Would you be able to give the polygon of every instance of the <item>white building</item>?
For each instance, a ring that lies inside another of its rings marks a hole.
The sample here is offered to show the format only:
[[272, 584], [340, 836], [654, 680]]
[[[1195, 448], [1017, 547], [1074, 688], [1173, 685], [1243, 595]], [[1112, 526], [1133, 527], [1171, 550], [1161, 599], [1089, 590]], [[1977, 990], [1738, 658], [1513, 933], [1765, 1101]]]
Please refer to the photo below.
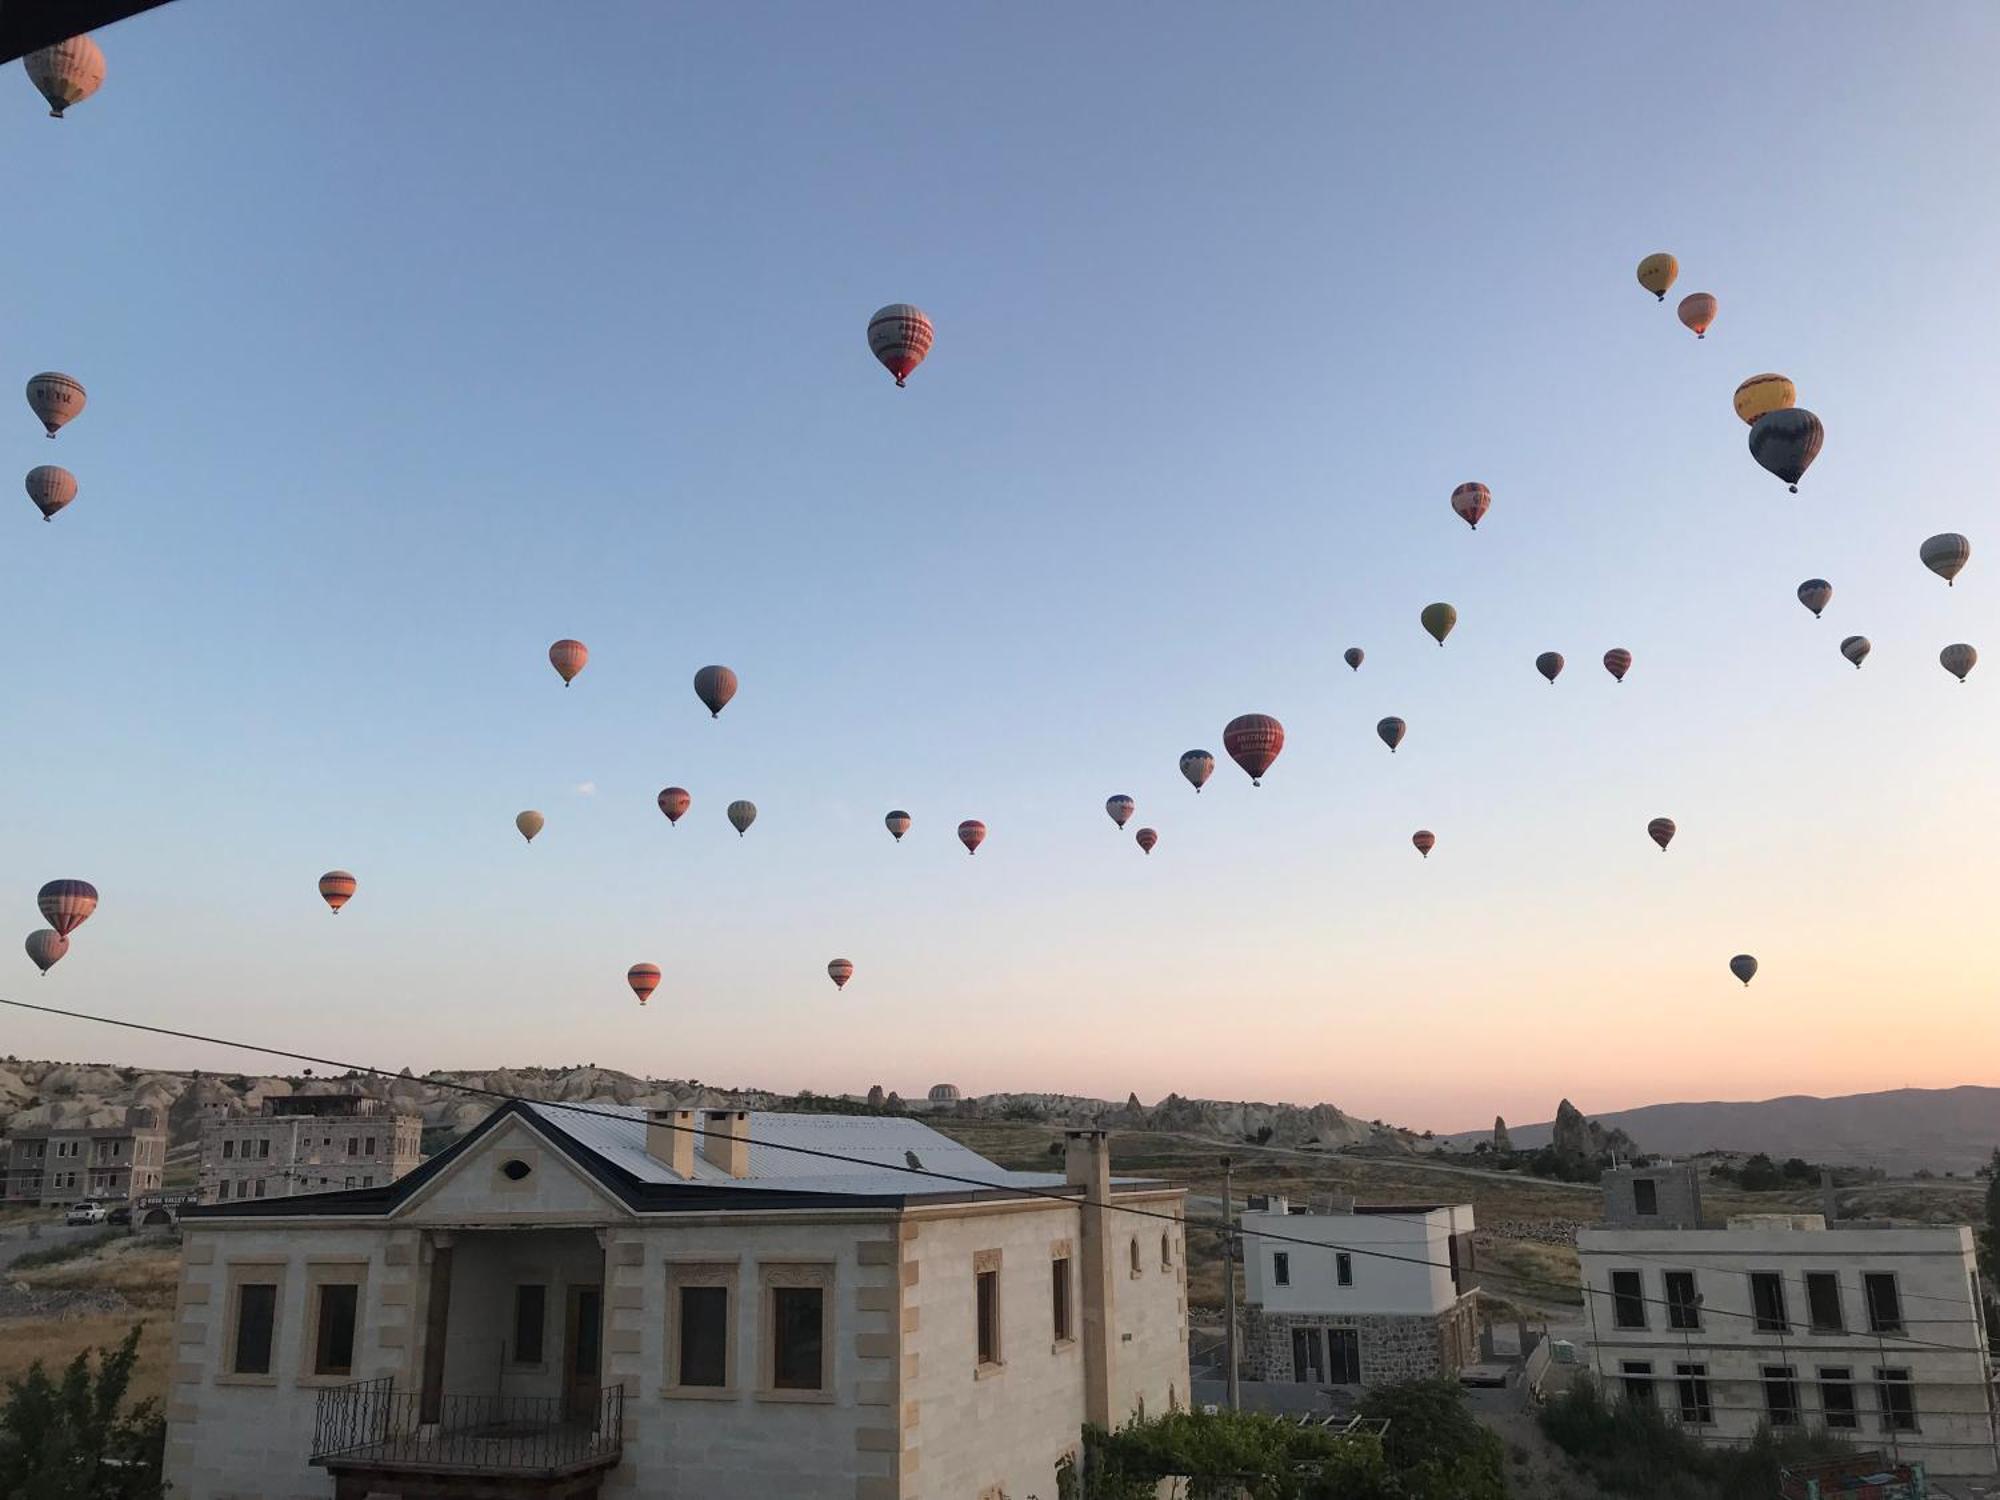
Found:
[[1693, 1433], [1719, 1443], [1745, 1439], [1764, 1421], [1775, 1427], [1821, 1426], [1940, 1474], [1991, 1473], [2000, 1463], [1990, 1399], [1991, 1377], [1971, 1229], [1836, 1221], [1806, 1214], [1740, 1216], [1721, 1229], [1590, 1228], [1579, 1231], [1578, 1246], [1592, 1332], [1591, 1364], [1602, 1385], [1615, 1396], [1654, 1403]]
[[[367, 1190], [223, 1202], [187, 1210], [165, 1472], [178, 1500], [281, 1500], [392, 1496], [644, 1496], [661, 1500], [1055, 1500], [1057, 1463], [1077, 1449], [1085, 1420], [1108, 1425], [1186, 1402], [1188, 1377], [1181, 1190], [1111, 1176], [1104, 1132], [1070, 1131], [1064, 1175], [1009, 1172], [910, 1119], [750, 1113], [604, 1110], [512, 1102], [402, 1180]], [[784, 1145], [861, 1159], [859, 1166], [781, 1150]]]
[[1277, 1198], [1241, 1217], [1247, 1301], [1239, 1369], [1246, 1378], [1324, 1384], [1376, 1384], [1455, 1372], [1477, 1359], [1478, 1341], [1471, 1238], [1474, 1223], [1471, 1205], [1359, 1205], [1337, 1213], [1302, 1213]]

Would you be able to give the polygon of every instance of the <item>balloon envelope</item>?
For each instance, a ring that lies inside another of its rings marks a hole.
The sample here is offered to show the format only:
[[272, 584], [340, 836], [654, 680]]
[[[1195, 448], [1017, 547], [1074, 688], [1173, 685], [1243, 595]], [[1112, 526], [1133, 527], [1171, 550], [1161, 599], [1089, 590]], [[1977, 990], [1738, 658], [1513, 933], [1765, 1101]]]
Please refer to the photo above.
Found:
[[1549, 651], [1538, 655], [1535, 661], [1537, 671], [1553, 684], [1564, 668], [1565, 660], [1560, 653]]
[[1712, 324], [1717, 311], [1717, 299], [1711, 294], [1702, 292], [1688, 295], [1679, 304], [1678, 313], [1680, 321], [1700, 338], [1705, 337], [1705, 329]]
[[628, 983], [642, 1008], [661, 982], [661, 969], [652, 963], [640, 963], [632, 966], [628, 971]]
[[1344, 662], [1352, 669], [1358, 671], [1365, 658], [1365, 654], [1361, 647], [1349, 647], [1343, 653]]
[[718, 717], [722, 709], [735, 695], [738, 685], [736, 674], [727, 666], [711, 665], [698, 670], [694, 678], [694, 688], [703, 705], [710, 709], [712, 717]]
[[1739, 385], [1732, 399], [1734, 410], [1746, 424], [1754, 424], [1757, 419], [1768, 412], [1794, 406], [1796, 402], [1796, 388], [1789, 378], [1774, 372], [1751, 376]]
[[1662, 301], [1678, 275], [1678, 264], [1676, 258], [1670, 253], [1659, 252], [1643, 257], [1637, 268], [1637, 279], [1644, 289], [1653, 293]]
[[1729, 969], [1746, 987], [1757, 972], [1758, 962], [1754, 957], [1746, 954], [1738, 954], [1729, 961]]
[[899, 809], [891, 811], [885, 815], [885, 825], [898, 843], [912, 825], [913, 820], [908, 812]]
[[1958, 643], [1944, 647], [1940, 653], [1940, 663], [1962, 683], [1976, 664], [1978, 657], [1976, 650], [1970, 644]]
[[957, 835], [962, 844], [967, 848], [969, 855], [975, 853], [986, 837], [986, 824], [977, 820], [964, 820], [958, 826]]
[[908, 375], [925, 359], [934, 341], [934, 328], [926, 314], [912, 304], [898, 303], [880, 308], [870, 319], [867, 332], [870, 349], [878, 360], [894, 376], [897, 387], [904, 386]]
[[1272, 716], [1252, 713], [1238, 716], [1225, 727], [1223, 739], [1225, 750], [1251, 778], [1254, 786], [1261, 785], [1261, 778], [1282, 751], [1285, 740], [1283, 725]]
[[1469, 482], [1456, 486], [1451, 495], [1451, 508], [1474, 529], [1490, 508], [1491, 494], [1487, 486], [1476, 482]]
[[1420, 620], [1424, 629], [1442, 646], [1457, 622], [1457, 612], [1450, 603], [1436, 602], [1425, 607], [1421, 613]]
[[86, 395], [83, 386], [71, 376], [57, 372], [42, 372], [30, 378], [26, 387], [27, 400], [35, 416], [42, 422], [49, 437], [53, 438], [61, 428], [82, 412], [86, 403]]
[[843, 959], [834, 959], [827, 964], [827, 972], [838, 989], [843, 989], [854, 972], [853, 962]]
[[1864, 636], [1855, 635], [1844, 638], [1840, 645], [1840, 653], [1858, 669], [1869, 654], [1872, 648], [1870, 641]]
[[1675, 834], [1678, 828], [1672, 819], [1661, 817], [1650, 820], [1647, 828], [1648, 834], [1664, 853]]
[[1804, 408], [1790, 407], [1769, 412], [1758, 418], [1749, 432], [1750, 452], [1757, 463], [1787, 483], [1792, 492], [1796, 492], [1799, 481], [1818, 455], [1823, 444], [1824, 430], [1817, 416]]
[[726, 814], [728, 820], [741, 837], [756, 819], [757, 811], [755, 804], [747, 800], [736, 800], [727, 805]]
[[1213, 754], [1204, 750], [1194, 749], [1183, 753], [1179, 762], [1181, 772], [1198, 793], [1214, 771], [1215, 759]]
[[690, 794], [683, 788], [676, 786], [665, 787], [658, 795], [657, 800], [659, 808], [671, 824], [676, 824], [688, 810], [691, 803]]
[[1136, 804], [1133, 798], [1124, 794], [1117, 794], [1107, 799], [1105, 806], [1107, 813], [1118, 827], [1122, 829], [1125, 824], [1134, 813]]
[[1608, 672], [1618, 681], [1622, 681], [1632, 665], [1633, 659], [1631, 652], [1623, 648], [1612, 648], [1604, 653], [1603, 664]]
[[1375, 728], [1378, 735], [1388, 747], [1394, 753], [1405, 736], [1406, 724], [1401, 718], [1392, 716], [1381, 719]]
[[1436, 836], [1431, 830], [1421, 829], [1412, 834], [1412, 843], [1422, 856], [1427, 859], [1429, 853], [1436, 843]]
[[23, 56], [24, 67], [34, 85], [48, 103], [52, 117], [62, 118], [66, 108], [93, 95], [102, 84], [106, 69], [104, 56], [92, 37], [80, 34]]
[[566, 686], [584, 669], [589, 655], [587, 647], [580, 641], [566, 638], [553, 643], [549, 649], [550, 662]]
[[1929, 537], [1920, 546], [1920, 559], [1927, 568], [1946, 580], [1948, 587], [1970, 559], [1970, 541], [1963, 534], [1945, 533]]
[[1832, 586], [1826, 580], [1816, 578], [1807, 580], [1798, 586], [1797, 595], [1801, 603], [1812, 612], [1815, 618], [1819, 618], [1823, 610], [1830, 601], [1833, 593]]
[[74, 475], [66, 469], [51, 465], [40, 465], [30, 470], [25, 477], [25, 489], [28, 496], [41, 512], [45, 521], [53, 519], [54, 514], [72, 502], [78, 493], [78, 484]]
[[1141, 827], [1135, 834], [1135, 840], [1144, 853], [1149, 855], [1158, 842], [1158, 836], [1157, 831], [1149, 827]]
[[525, 810], [518, 814], [515, 820], [516, 827], [526, 841], [532, 843], [533, 839], [545, 827], [545, 819], [539, 811]]
[[67, 937], [93, 913], [98, 902], [98, 891], [89, 882], [77, 879], [57, 879], [45, 883], [38, 892], [38, 907], [44, 919], [60, 936]]
[[25, 942], [25, 951], [40, 971], [44, 974], [65, 955], [69, 948], [69, 941], [67, 937], [51, 929], [41, 929], [30, 933]]
[[351, 873], [340, 870], [332, 870], [320, 877], [318, 884], [319, 893], [334, 913], [338, 913], [357, 891], [357, 880]]

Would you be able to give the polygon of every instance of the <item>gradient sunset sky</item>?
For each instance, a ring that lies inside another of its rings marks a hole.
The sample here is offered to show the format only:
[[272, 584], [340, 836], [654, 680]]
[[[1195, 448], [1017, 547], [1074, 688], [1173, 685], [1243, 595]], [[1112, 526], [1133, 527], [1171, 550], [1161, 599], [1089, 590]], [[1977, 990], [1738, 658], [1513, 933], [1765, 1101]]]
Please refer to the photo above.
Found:
[[[0, 723], [2, 895], [25, 936], [44, 879], [88, 877], [104, 902], [45, 982], [18, 952], [4, 994], [402, 1067], [573, 1063], [780, 1088], [1014, 1089], [1316, 1101], [1437, 1130], [1670, 1100], [1999, 1081], [1999, 540], [1994, 493], [1999, 12], [1990, 6], [1429, 7], [1178, 4], [189, 4], [104, 31], [105, 89], [57, 124], [15, 68], [0, 87], [0, 154], [15, 167], [0, 335], [14, 381], [56, 367], [88, 385], [89, 410], [51, 444], [18, 400], [0, 435], [13, 466], [67, 464], [82, 496], [49, 527], [19, 495], [0, 515], [0, 615], [16, 668]], [[1829, 436], [1798, 497], [1752, 463], [1729, 394], [1761, 370], [1790, 374]], [[6, 1012], [0, 1052], [255, 1072], [260, 1059]], [[1225, 762], [1196, 798], [1175, 762], [1246, 710], [1282, 718], [1290, 742], [1262, 789]], [[934, 317], [937, 349], [900, 393], [867, 353], [868, 314], [903, 299]], [[1952, 590], [1918, 565], [1918, 542], [1944, 529], [1972, 536], [1974, 560]], [[712, 723], [688, 683], [710, 661], [741, 673], [738, 700]], [[1683, 268], [1664, 308], [1635, 284], [1634, 263], [1666, 248]], [[1118, 791], [1161, 836], [1149, 859], [1101, 811]], [[590, 667], [566, 692], [544, 657], [561, 635], [589, 643]], [[1472, 478], [1496, 497], [1476, 535], [1446, 504]], [[1721, 298], [1705, 343], [1673, 318], [1692, 290]], [[1962, 688], [1936, 662], [1955, 640], [1990, 651]], [[338, 920], [313, 888], [336, 865], [361, 881]], [[1461, 611], [1442, 652], [1416, 622], [1433, 598]], [[636, 960], [667, 971], [643, 1013], [623, 984]], [[1817, 574], [1836, 594], [1817, 622], [1792, 591]], [[678, 829], [653, 807], [668, 782], [695, 798]], [[951, 834], [969, 816], [992, 830], [973, 860]], [[761, 809], [741, 841], [722, 817], [737, 796]], [[1621, 687], [1597, 663], [1614, 644], [1637, 657]], [[1394, 758], [1372, 731], [1390, 713], [1410, 724]], [[1850, 632], [1875, 643], [1858, 674], [1836, 651]], [[549, 820], [530, 849], [511, 823], [528, 806]], [[1681, 829], [1664, 857], [1644, 831], [1662, 813]], [[880, 824], [893, 805], [917, 820], [899, 847]], [[1763, 964], [1747, 991], [1725, 967], [1742, 950]], [[1532, 667], [1551, 648], [1570, 660], [1553, 689]]]

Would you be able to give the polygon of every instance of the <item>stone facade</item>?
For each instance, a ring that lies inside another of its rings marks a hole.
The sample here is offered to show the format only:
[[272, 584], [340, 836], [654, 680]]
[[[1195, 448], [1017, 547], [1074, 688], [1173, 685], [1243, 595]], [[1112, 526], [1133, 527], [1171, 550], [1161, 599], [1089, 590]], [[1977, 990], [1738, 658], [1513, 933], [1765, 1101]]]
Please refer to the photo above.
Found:
[[160, 1111], [137, 1106], [126, 1111], [124, 1120], [116, 1125], [50, 1124], [23, 1128], [7, 1138], [4, 1201], [12, 1205], [62, 1206], [85, 1199], [118, 1203], [161, 1190], [169, 1136]]
[[422, 1120], [415, 1112], [400, 1112], [384, 1101], [357, 1095], [298, 1095], [266, 1102], [262, 1113], [245, 1117], [216, 1113], [203, 1120], [198, 1200], [204, 1203], [385, 1186], [421, 1163]]
[[1269, 1313], [1253, 1307], [1245, 1310], [1240, 1370], [1244, 1379], [1289, 1382], [1304, 1378], [1294, 1367], [1293, 1330], [1300, 1328], [1355, 1329], [1358, 1334], [1361, 1385], [1375, 1385], [1452, 1374], [1478, 1358], [1478, 1332], [1474, 1293], [1468, 1293], [1441, 1314], [1377, 1314]]

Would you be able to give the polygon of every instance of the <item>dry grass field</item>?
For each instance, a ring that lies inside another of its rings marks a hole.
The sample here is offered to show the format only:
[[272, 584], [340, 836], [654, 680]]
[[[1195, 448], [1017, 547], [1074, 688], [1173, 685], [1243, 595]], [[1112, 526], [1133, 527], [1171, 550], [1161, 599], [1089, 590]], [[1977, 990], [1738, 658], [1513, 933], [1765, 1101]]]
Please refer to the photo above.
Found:
[[0, 1280], [36, 1291], [102, 1291], [116, 1293], [131, 1305], [127, 1312], [0, 1318], [0, 1383], [21, 1377], [37, 1359], [56, 1375], [84, 1349], [116, 1347], [135, 1322], [144, 1326], [129, 1399], [165, 1399], [171, 1351], [171, 1329], [179, 1261], [177, 1240], [142, 1237], [122, 1239], [54, 1265], [0, 1272]]

